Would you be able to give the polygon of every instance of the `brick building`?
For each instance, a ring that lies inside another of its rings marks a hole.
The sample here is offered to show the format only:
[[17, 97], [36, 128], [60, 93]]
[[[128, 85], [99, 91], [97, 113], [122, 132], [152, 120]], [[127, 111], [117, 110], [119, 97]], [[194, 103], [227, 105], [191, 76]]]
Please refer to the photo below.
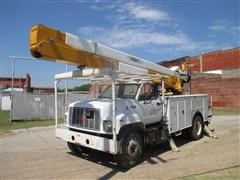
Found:
[[[31, 78], [29, 74], [27, 73], [25, 77], [26, 78], [14, 78], [13, 81], [13, 88], [17, 88], [22, 89], [26, 92], [36, 93], [40, 94], [45, 93], [54, 93], [54, 88], [40, 87], [32, 87], [31, 84]], [[0, 85], [1, 89], [7, 89], [12, 87], [12, 78], [10, 77], [0, 77]]]
[[235, 69], [240, 68], [240, 48], [233, 48], [235, 49], [231, 49], [222, 51], [222, 50], [211, 52], [196, 56], [192, 57], [188, 56], [180, 58], [173, 60], [160, 62], [159, 64], [160, 64], [167, 67], [178, 66], [179, 66], [185, 62], [186, 62], [191, 65], [191, 68], [192, 72], [205, 72], [218, 70]]
[[204, 93], [209, 94], [213, 99], [213, 106], [216, 108], [234, 109], [239, 110], [240, 108], [240, 48], [229, 49], [229, 50], [209, 52], [198, 56], [190, 57], [188, 56], [173, 60], [169, 61], [160, 62], [161, 65], [168, 67], [176, 66], [180, 66], [185, 62], [191, 65], [192, 78], [191, 83], [191, 94]]
[[[13, 78], [13, 88], [18, 88], [22, 89], [27, 92], [30, 92], [32, 90], [31, 87], [31, 78], [29, 74], [27, 73], [25, 77], [26, 78]], [[0, 77], [0, 87], [3, 89], [11, 88], [12, 86], [12, 78], [10, 77]]]
[[[13, 87], [15, 88], [24, 88], [25, 84], [26, 86], [27, 80], [26, 78], [14, 78], [13, 81]], [[12, 78], [10, 77], [0, 77], [0, 87], [5, 88], [7, 88], [12, 87]]]

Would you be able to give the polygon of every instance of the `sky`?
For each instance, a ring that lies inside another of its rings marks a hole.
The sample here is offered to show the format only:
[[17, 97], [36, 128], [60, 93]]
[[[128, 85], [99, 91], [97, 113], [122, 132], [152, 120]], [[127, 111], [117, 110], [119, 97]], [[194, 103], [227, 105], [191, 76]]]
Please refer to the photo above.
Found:
[[[170, 0], [120, 1], [80, 0], [70, 1], [58, 0], [40, 0], [36, 1], [22, 0], [0, 0], [0, 76], [11, 76], [11, 72], [12, 62], [9, 56], [18, 56], [31, 57], [29, 50], [29, 39], [31, 27], [37, 24], [43, 24], [84, 38], [89, 39], [148, 60], [153, 62], [157, 62], [174, 59], [186, 56], [195, 56], [203, 53], [217, 50], [234, 48], [240, 46], [240, 0]], [[40, 87], [52, 87], [54, 80], [54, 74], [63, 72], [67, 69], [64, 64], [60, 64], [37, 60], [16, 60], [16, 77], [24, 77], [26, 73], [29, 73], [32, 79], [32, 85]], [[68, 70], [74, 70], [77, 68], [68, 66]]]

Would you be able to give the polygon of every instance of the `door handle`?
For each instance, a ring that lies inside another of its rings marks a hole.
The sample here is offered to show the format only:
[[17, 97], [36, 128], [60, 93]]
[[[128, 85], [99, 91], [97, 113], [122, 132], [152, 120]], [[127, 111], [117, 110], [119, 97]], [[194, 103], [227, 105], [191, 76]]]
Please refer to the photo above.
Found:
[[130, 105], [130, 108], [134, 108], [133, 109], [137, 107], [134, 105]]

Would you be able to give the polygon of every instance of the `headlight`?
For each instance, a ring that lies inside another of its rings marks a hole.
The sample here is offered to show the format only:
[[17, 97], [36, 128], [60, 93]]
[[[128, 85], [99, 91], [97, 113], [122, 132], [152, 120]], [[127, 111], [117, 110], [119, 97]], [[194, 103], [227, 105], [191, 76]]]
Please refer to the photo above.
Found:
[[103, 127], [104, 131], [108, 132], [112, 132], [112, 121], [110, 120], [104, 120], [103, 123]]

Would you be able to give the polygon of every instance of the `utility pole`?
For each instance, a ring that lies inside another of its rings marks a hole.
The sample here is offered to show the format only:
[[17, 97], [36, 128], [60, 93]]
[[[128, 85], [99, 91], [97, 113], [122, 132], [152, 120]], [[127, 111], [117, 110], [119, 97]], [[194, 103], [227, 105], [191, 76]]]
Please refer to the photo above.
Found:
[[10, 118], [10, 124], [12, 122], [12, 118], [13, 108], [13, 91], [14, 81], [15, 67], [15, 57], [10, 57], [12, 60], [12, 78], [11, 87], [12, 85], [11, 90], [11, 103]]
[[[68, 104], [68, 80], [66, 80], [65, 83], [65, 112], [67, 110]], [[66, 65], [65, 68], [65, 72], [69, 71], [68, 70], [68, 65]]]
[[203, 70], [202, 66], [203, 62], [203, 52], [201, 52], [200, 57], [200, 72], [201, 74]]
[[12, 85], [11, 90], [11, 97], [10, 101], [11, 99], [11, 103], [10, 118], [10, 124], [12, 121], [13, 115], [12, 117], [13, 111], [13, 102], [14, 98], [13, 95], [14, 97], [13, 88], [14, 84], [15, 68], [15, 64], [17, 59], [22, 60], [22, 59], [25, 60], [36, 60], [36, 58], [26, 57], [14, 56], [10, 56], [10, 58], [12, 61], [12, 78], [11, 87]]

